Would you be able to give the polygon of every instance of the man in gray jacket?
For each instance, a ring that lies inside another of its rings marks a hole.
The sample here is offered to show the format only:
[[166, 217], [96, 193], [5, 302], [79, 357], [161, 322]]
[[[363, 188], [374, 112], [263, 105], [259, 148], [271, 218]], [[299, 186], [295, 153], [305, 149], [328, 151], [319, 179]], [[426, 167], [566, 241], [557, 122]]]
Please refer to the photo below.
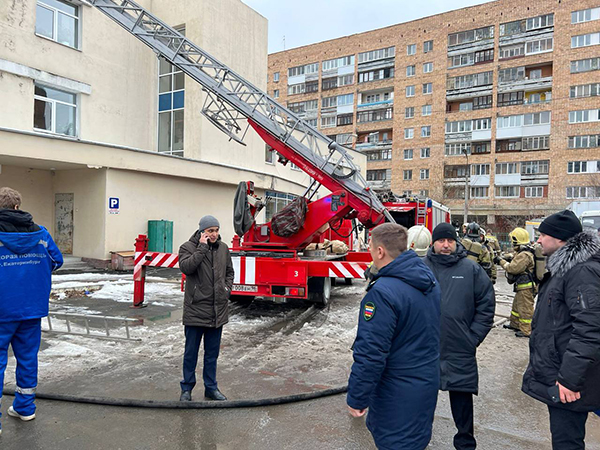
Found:
[[191, 392], [196, 383], [195, 369], [197, 364], [199, 347], [204, 336], [204, 353], [203, 378], [205, 389], [205, 397], [214, 400], [227, 400], [217, 387], [216, 372], [223, 325], [228, 322], [228, 302], [234, 278], [234, 271], [228, 247], [221, 240], [219, 233], [220, 224], [215, 217], [208, 215], [200, 219], [199, 228], [179, 249], [179, 268], [186, 276], [183, 319], [186, 339], [183, 366], [183, 379], [181, 383], [181, 391], [180, 401], [191, 401]]

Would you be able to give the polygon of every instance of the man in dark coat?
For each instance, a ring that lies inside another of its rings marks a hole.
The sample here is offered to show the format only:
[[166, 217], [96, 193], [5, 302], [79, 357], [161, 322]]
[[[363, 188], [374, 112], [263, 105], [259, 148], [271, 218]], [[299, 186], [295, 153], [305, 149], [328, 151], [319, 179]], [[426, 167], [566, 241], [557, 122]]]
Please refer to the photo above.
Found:
[[196, 383], [195, 369], [197, 364], [199, 347], [204, 336], [204, 353], [203, 376], [206, 397], [213, 400], [227, 400], [219, 390], [216, 378], [216, 372], [223, 325], [228, 322], [229, 298], [234, 278], [234, 271], [230, 254], [227, 245], [221, 241], [219, 234], [219, 223], [217, 219], [208, 215], [200, 219], [199, 228], [179, 250], [179, 268], [186, 276], [183, 318], [186, 339], [183, 366], [183, 379], [181, 383], [181, 401], [191, 401], [191, 392]]
[[19, 209], [21, 205], [21, 195], [16, 190], [3, 186], [0, 190], [0, 390], [3, 385], [9, 346], [12, 347], [17, 363], [15, 397], [13, 403], [8, 409], [8, 415], [24, 421], [33, 420], [36, 416], [35, 394], [38, 380], [38, 353], [41, 341], [41, 318], [48, 315], [51, 284], [51, 273], [63, 264], [62, 254], [45, 228], [34, 223], [32, 215]]
[[414, 251], [407, 251], [407, 229], [397, 224], [386, 223], [375, 228], [372, 232], [369, 248], [375, 266], [378, 270], [368, 287], [368, 291], [361, 303], [357, 334], [354, 346], [354, 361], [348, 385], [347, 402], [351, 416], [362, 417], [369, 408], [366, 424], [379, 450], [423, 450], [430, 442], [439, 382], [439, 342], [440, 292], [432, 273], [423, 263]]
[[538, 241], [548, 259], [546, 273], [539, 287], [538, 299], [533, 318], [530, 342], [530, 361], [523, 378], [522, 391], [548, 405], [553, 450], [573, 450], [584, 449], [585, 425], [589, 412], [600, 409], [600, 240], [594, 231], [582, 232], [582, 225], [572, 211], [563, 211], [547, 217], [539, 226], [540, 237]]
[[482, 267], [475, 262], [467, 258], [467, 252], [457, 240], [456, 231], [451, 224], [441, 223], [433, 231], [433, 245], [424, 261], [431, 269], [440, 285], [442, 298], [441, 305], [440, 370], [440, 390], [449, 391], [450, 402], [453, 418], [458, 431], [454, 438], [455, 449], [475, 449], [473, 409], [473, 394], [478, 394], [478, 370], [476, 356], [476, 348], [485, 338], [492, 327], [495, 309], [495, 295], [491, 281]]

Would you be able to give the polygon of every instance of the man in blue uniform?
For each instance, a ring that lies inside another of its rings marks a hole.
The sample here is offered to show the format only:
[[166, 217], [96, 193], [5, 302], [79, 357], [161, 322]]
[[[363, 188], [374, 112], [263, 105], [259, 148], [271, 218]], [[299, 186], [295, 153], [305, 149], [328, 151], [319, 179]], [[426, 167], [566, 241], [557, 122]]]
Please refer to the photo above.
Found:
[[354, 360], [348, 386], [347, 404], [352, 417], [362, 417], [369, 410], [366, 423], [379, 449], [398, 450], [424, 450], [430, 441], [439, 384], [439, 353], [440, 291], [433, 275], [413, 250], [407, 251], [407, 229], [397, 224], [385, 223], [373, 229], [369, 246], [374, 266], [378, 269], [367, 289], [367, 294], [361, 302], [357, 335], [353, 348]]
[[3, 385], [5, 369], [7, 365], [8, 348], [11, 344], [17, 361], [15, 398], [13, 404], [8, 410], [9, 415], [27, 421], [35, 419], [35, 391], [37, 386], [38, 354], [41, 338], [41, 318], [48, 315], [51, 280], [51, 272], [62, 265], [63, 259], [51, 236], [45, 228], [35, 224], [30, 214], [20, 210], [21, 196], [17, 191], [3, 186], [0, 190], [0, 386]]

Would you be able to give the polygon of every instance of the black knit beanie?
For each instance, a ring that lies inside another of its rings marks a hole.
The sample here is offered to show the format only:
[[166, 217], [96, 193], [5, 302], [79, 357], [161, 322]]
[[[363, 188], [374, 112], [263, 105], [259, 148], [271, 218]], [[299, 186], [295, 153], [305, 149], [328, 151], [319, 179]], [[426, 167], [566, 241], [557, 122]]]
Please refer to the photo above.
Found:
[[553, 237], [562, 241], [566, 241], [582, 231], [582, 227], [581, 223], [575, 214], [569, 210], [565, 210], [548, 216], [541, 224], [538, 229], [539, 232]]
[[455, 228], [449, 223], [441, 223], [435, 227], [432, 234], [432, 243], [440, 239], [452, 239], [456, 241], [458, 239]]

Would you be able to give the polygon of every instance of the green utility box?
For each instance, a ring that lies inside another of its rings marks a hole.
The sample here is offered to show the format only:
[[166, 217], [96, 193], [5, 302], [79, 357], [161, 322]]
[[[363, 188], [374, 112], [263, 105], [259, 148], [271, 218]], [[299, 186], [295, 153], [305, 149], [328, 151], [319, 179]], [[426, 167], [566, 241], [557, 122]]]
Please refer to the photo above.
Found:
[[173, 253], [173, 222], [165, 220], [148, 220], [148, 251], [152, 252], [169, 253]]

